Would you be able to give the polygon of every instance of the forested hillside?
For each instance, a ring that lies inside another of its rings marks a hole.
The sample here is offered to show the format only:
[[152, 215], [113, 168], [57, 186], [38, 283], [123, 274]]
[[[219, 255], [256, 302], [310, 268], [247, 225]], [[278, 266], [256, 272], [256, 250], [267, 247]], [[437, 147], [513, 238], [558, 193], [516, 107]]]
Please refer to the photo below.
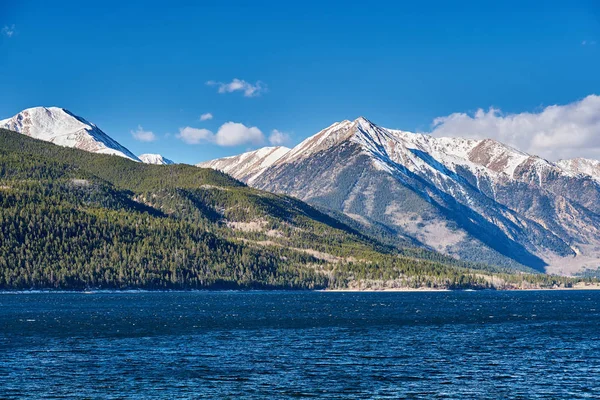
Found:
[[214, 288], [292, 288], [296, 289], [341, 288], [366, 284], [402, 287], [477, 288], [531, 285], [535, 286], [572, 285], [572, 279], [536, 274], [515, 274], [506, 269], [461, 262], [428, 250], [407, 246], [400, 249], [382, 244], [296, 199], [252, 189], [220, 172], [184, 165], [149, 165], [114, 156], [95, 154], [42, 142], [10, 131], [0, 129], [0, 289], [54, 288], [59, 289], [110, 288], [181, 289]]

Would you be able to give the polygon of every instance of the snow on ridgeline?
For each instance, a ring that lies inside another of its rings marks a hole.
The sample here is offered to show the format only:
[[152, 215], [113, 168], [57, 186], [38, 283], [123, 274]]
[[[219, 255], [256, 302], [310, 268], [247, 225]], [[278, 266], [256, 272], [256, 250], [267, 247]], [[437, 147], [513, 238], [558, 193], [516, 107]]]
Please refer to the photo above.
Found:
[[11, 130], [33, 138], [53, 143], [61, 146], [75, 148], [95, 153], [121, 156], [139, 162], [139, 158], [126, 148], [113, 139], [92, 123], [62, 108], [56, 107], [35, 107], [24, 110], [10, 118], [0, 121], [0, 128]]
[[574, 158], [576, 159], [561, 160], [555, 163], [565, 171], [575, 176], [580, 175], [589, 176], [596, 181], [600, 182], [600, 161], [596, 160], [581, 158]]
[[166, 158], [159, 154], [143, 154], [138, 156], [138, 157], [142, 162], [147, 164], [162, 165], [170, 165], [175, 164], [175, 162], [171, 160]]
[[[476, 176], [486, 175], [495, 180], [501, 175], [514, 180], [530, 180], [539, 183], [541, 176], [551, 171], [566, 175], [583, 174], [600, 181], [600, 161], [579, 159], [552, 163], [542, 158], [524, 152], [492, 139], [474, 139], [450, 137], [435, 137], [430, 135], [380, 127], [362, 116], [353, 121], [346, 120], [337, 122], [306, 139], [292, 149], [277, 147], [268, 147], [234, 156], [202, 162], [196, 166], [217, 169], [251, 185], [262, 174], [270, 167], [297, 162], [345, 141], [357, 143], [369, 154], [382, 169], [388, 169], [389, 164], [400, 164], [412, 171], [432, 170], [436, 168], [423, 159], [423, 155], [430, 156], [450, 171], [456, 172], [457, 167], [467, 168]], [[533, 173], [521, 176], [524, 168]]]
[[290, 151], [288, 147], [278, 146], [276, 147], [266, 147], [253, 151], [240, 154], [240, 155], [228, 157], [196, 164], [197, 167], [215, 169], [232, 176], [237, 179], [250, 184], [255, 179], [265, 170], [271, 166]]

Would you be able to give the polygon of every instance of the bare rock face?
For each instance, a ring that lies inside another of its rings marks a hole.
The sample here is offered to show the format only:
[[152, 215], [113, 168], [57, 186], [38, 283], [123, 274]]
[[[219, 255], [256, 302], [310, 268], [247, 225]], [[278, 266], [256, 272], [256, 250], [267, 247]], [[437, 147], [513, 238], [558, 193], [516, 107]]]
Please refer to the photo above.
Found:
[[115, 155], [131, 159], [135, 161], [140, 161], [133, 153], [106, 134], [95, 125], [73, 114], [67, 110], [56, 107], [37, 107], [24, 110], [11, 118], [0, 121], [0, 128], [11, 130], [38, 139], [50, 142], [65, 147], [71, 147], [95, 153]]
[[[480, 140], [436, 137], [380, 127], [361, 117], [356, 120], [336, 123], [265, 163], [253, 159], [249, 154], [206, 162], [201, 165], [219, 169], [258, 188], [292, 195], [319, 206], [342, 212], [363, 224], [385, 227], [404, 240], [408, 238], [436, 250], [465, 259], [515, 267], [525, 266], [542, 271], [570, 274], [585, 268], [600, 267], [600, 185], [593, 161], [553, 163], [490, 139]], [[270, 150], [260, 149], [261, 154]]]

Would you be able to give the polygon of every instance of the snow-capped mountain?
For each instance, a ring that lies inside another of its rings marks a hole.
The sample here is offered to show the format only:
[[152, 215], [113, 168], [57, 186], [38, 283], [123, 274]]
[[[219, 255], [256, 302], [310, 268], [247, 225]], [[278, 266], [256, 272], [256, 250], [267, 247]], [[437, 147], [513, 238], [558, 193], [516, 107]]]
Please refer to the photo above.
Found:
[[600, 182], [600, 161], [596, 160], [581, 158], [574, 158], [576, 159], [561, 160], [557, 162], [557, 165], [569, 173], [575, 176], [578, 175], [587, 175]]
[[265, 147], [258, 150], [244, 153], [236, 156], [227, 157], [197, 164], [198, 167], [207, 168], [212, 168], [231, 175], [238, 179], [250, 184], [266, 169], [276, 162], [291, 149], [281, 146], [275, 147]]
[[164, 165], [170, 165], [175, 164], [175, 162], [171, 160], [166, 158], [159, 154], [143, 154], [138, 156], [138, 157], [142, 162], [147, 164]]
[[95, 125], [62, 108], [54, 107], [34, 107], [22, 111], [13, 117], [0, 121], [0, 127], [27, 135], [33, 138], [51, 142], [60, 146], [71, 147], [96, 153], [115, 155], [128, 158], [136, 161], [140, 161], [133, 153], [106, 134]]
[[595, 268], [600, 266], [600, 184], [589, 176], [571, 173], [562, 166], [523, 152], [496, 141], [436, 137], [380, 127], [361, 117], [354, 121], [343, 121], [332, 125], [285, 152], [267, 166], [243, 162], [248, 156], [242, 155], [200, 164], [219, 169], [258, 188], [292, 195], [307, 201], [342, 212], [367, 226], [381, 227], [401, 237], [409, 237], [439, 251], [467, 259], [505, 265], [524, 265], [540, 270], [562, 273], [572, 273], [583, 267]]

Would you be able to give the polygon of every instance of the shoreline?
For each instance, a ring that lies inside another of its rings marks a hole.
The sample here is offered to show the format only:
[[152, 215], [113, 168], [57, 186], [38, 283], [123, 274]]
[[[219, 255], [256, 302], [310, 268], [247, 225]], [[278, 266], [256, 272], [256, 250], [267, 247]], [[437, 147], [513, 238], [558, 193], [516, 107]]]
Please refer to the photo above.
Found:
[[11, 295], [24, 294], [133, 294], [156, 293], [243, 293], [251, 292], [254, 293], [269, 292], [292, 293], [312, 292], [321, 293], [381, 293], [385, 292], [389, 293], [400, 292], [410, 293], [455, 292], [485, 292], [489, 291], [502, 292], [527, 291], [589, 291], [600, 290], [600, 284], [596, 285], [584, 285], [567, 288], [563, 287], [551, 288], [520, 288], [498, 289], [494, 288], [484, 289], [447, 289], [425, 288], [371, 288], [323, 289], [187, 289], [164, 290], [142, 289], [96, 289], [74, 290], [48, 289], [16, 290], [0, 290], [0, 295], [11, 294]]
[[449, 292], [468, 291], [472, 291], [495, 290], [493, 289], [482, 289], [478, 290], [468, 289], [447, 289], [425, 288], [366, 288], [362, 289], [358, 288], [350, 288], [346, 289], [326, 289], [314, 290], [320, 292], [341, 293], [339, 292]]
[[368, 288], [362, 289], [358, 288], [342, 289], [323, 289], [317, 291], [324, 292], [469, 292], [492, 291], [504, 292], [519, 291], [569, 291], [578, 290], [582, 291], [595, 290], [600, 290], [600, 284], [588, 285], [582, 284], [584, 285], [576, 285], [572, 287], [539, 288], [512, 288], [500, 289], [496, 288], [482, 289], [446, 289], [424, 288]]

